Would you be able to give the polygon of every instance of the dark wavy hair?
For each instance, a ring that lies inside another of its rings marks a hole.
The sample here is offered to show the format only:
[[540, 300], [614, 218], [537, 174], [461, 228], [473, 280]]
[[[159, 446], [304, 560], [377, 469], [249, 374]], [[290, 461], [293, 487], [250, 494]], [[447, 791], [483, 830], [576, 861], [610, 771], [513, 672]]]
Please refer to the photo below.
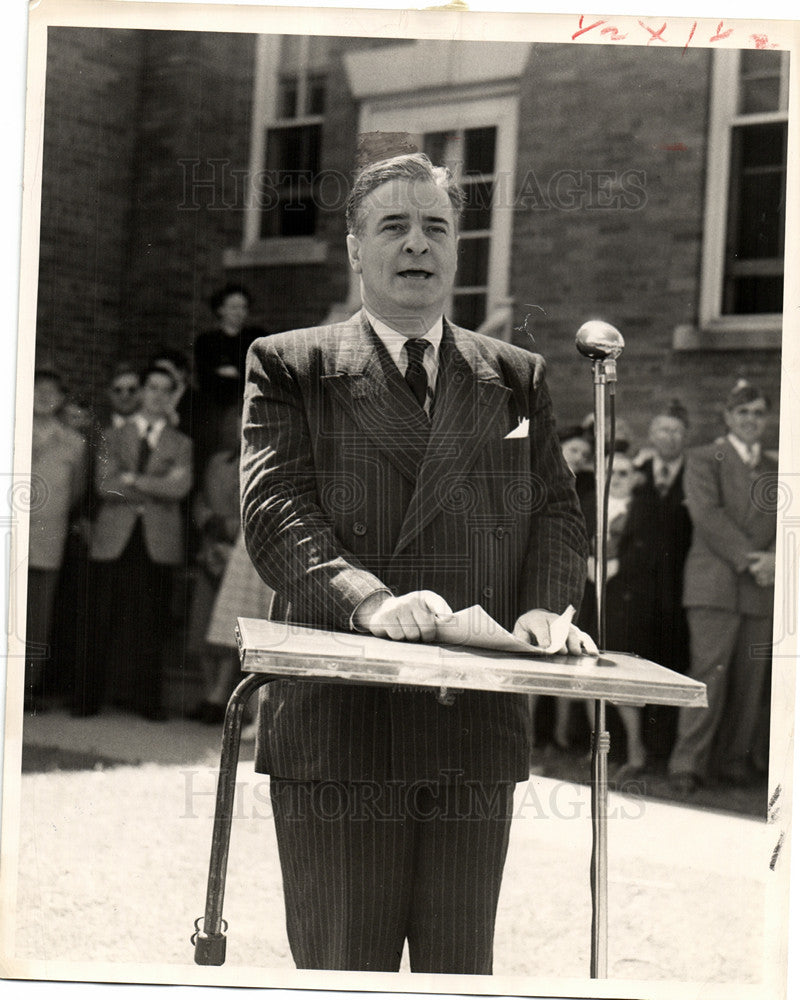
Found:
[[363, 215], [361, 207], [366, 197], [373, 191], [382, 185], [395, 179], [429, 181], [446, 191], [451, 204], [456, 225], [458, 226], [465, 198], [463, 191], [448, 168], [434, 165], [425, 153], [413, 153], [397, 156], [370, 164], [359, 173], [349, 194], [346, 205], [346, 220], [348, 233], [359, 237], [363, 232]]

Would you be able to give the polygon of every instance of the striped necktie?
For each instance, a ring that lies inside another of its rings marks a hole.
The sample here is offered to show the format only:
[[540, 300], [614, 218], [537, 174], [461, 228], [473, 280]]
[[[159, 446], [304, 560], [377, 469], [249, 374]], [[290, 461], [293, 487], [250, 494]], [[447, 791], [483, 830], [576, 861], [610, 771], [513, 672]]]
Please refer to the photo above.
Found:
[[404, 378], [420, 406], [424, 409], [427, 398], [428, 386], [428, 378], [423, 363], [423, 359], [426, 349], [430, 346], [430, 342], [424, 339], [408, 339], [404, 345], [408, 358], [408, 363]]

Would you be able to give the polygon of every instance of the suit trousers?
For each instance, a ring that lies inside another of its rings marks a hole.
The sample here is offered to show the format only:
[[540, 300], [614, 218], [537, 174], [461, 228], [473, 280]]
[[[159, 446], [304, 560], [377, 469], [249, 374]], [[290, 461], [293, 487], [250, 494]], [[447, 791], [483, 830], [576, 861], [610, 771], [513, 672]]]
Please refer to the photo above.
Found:
[[39, 689], [43, 686], [46, 661], [52, 661], [52, 652], [50, 644], [53, 609], [58, 580], [58, 569], [29, 568], [27, 587], [27, 615], [25, 636], [26, 640], [26, 669], [25, 690], [28, 697], [34, 697], [42, 693]]
[[139, 519], [124, 550], [117, 560], [90, 562], [90, 622], [85, 632], [85, 646], [80, 657], [73, 690], [72, 709], [75, 714], [95, 714], [102, 705], [111, 673], [111, 689], [116, 693], [125, 692], [128, 706], [144, 715], [155, 714], [162, 708], [162, 677], [161, 658], [165, 627], [168, 620], [171, 596], [172, 566], [153, 562], [148, 554], [141, 524]]
[[691, 643], [691, 677], [707, 685], [708, 709], [680, 709], [677, 741], [670, 759], [669, 769], [672, 774], [691, 773], [705, 777], [716, 756], [721, 769], [764, 756], [763, 743], [769, 732], [758, 733], [759, 723], [764, 721], [764, 701], [769, 680], [772, 632], [772, 619], [762, 616], [750, 616], [716, 608], [695, 607], [687, 609]]
[[411, 972], [491, 975], [496, 910], [508, 845], [514, 784], [483, 785], [470, 782], [433, 783], [296, 781], [272, 777], [270, 787], [284, 887], [287, 929], [292, 954], [298, 968], [398, 972], [407, 939]]

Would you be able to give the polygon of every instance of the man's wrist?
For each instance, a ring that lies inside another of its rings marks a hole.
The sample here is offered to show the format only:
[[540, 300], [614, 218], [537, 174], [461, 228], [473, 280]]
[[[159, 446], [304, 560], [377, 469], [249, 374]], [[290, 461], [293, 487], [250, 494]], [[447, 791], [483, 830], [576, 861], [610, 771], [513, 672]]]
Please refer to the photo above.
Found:
[[362, 600], [352, 613], [350, 623], [352, 630], [361, 632], [365, 632], [369, 631], [368, 624], [371, 618], [384, 602], [393, 596], [389, 589], [384, 589], [371, 594]]

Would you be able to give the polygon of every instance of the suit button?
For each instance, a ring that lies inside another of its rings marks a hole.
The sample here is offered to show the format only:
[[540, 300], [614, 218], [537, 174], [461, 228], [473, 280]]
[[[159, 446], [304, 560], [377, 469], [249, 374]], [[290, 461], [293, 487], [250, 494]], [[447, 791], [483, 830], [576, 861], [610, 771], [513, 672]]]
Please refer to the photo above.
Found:
[[367, 526], [362, 522], [355, 522], [352, 529], [354, 534], [358, 536], [364, 536], [367, 532]]
[[494, 591], [492, 587], [488, 586], [482, 589], [482, 597], [489, 599], [493, 597]]

